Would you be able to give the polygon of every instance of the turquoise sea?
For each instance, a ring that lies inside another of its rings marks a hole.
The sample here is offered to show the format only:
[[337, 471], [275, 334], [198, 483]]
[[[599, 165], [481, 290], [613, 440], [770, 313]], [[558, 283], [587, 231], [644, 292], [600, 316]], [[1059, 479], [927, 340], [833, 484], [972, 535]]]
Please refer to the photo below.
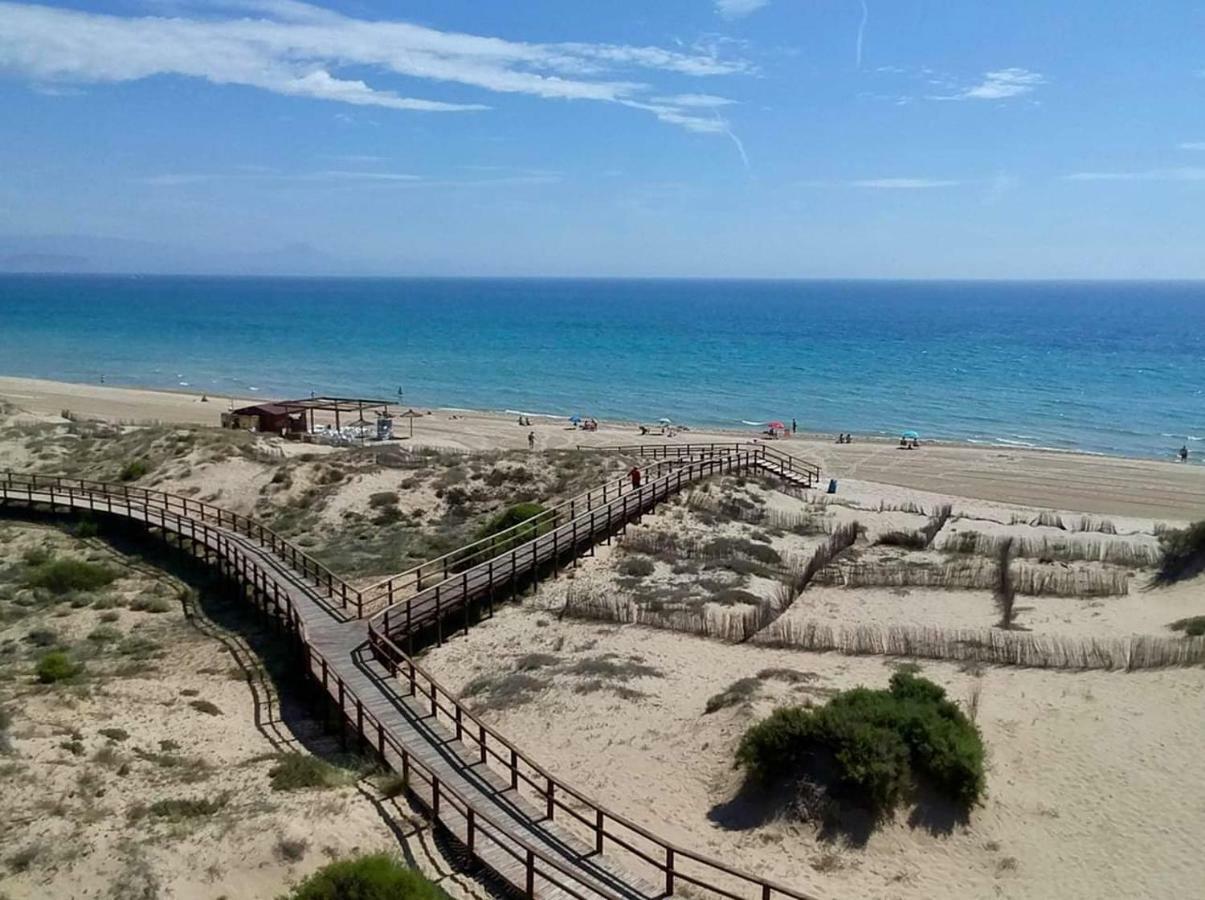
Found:
[[84, 276], [0, 276], [0, 374], [262, 396], [359, 395], [396, 399], [400, 387], [405, 405], [486, 409], [645, 421], [665, 416], [682, 423], [740, 428], [742, 423], [797, 419], [801, 430], [893, 435], [911, 428], [930, 438], [1168, 458], [1185, 442], [1198, 460], [1205, 455], [1205, 283], [932, 282], [477, 279], [328, 279]]

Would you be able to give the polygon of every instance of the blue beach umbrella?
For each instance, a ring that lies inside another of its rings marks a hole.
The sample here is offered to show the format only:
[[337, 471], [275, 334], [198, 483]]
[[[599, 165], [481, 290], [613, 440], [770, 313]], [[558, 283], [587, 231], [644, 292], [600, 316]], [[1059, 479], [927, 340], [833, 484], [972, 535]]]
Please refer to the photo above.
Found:
[[578, 424], [582, 421], [582, 417], [576, 414], [569, 417], [569, 421], [574, 424]]
[[919, 434], [914, 430], [907, 430], [902, 433], [902, 438], [910, 440], [919, 440]]

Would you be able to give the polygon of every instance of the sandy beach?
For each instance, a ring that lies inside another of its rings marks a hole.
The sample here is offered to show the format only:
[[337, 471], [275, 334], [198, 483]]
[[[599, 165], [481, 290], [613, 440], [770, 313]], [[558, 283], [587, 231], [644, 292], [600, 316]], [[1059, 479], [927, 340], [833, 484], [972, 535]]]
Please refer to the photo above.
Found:
[[[1205, 613], [1201, 578], [1151, 591], [1162, 528], [1199, 520], [1205, 507], [1205, 466], [945, 443], [901, 451], [890, 443], [799, 434], [773, 446], [819, 464], [838, 493], [786, 491], [766, 479], [716, 477], [674, 498], [616, 540], [481, 624], [424, 654], [424, 665], [533, 757], [608, 807], [690, 847], [829, 898], [1116, 898], [1190, 895], [1204, 874], [1197, 853], [1205, 819], [1190, 786], [1205, 778], [1196, 746], [1205, 673], [1197, 663], [1135, 671], [1102, 664], [1089, 671], [918, 657], [922, 672], [977, 718], [988, 749], [987, 796], [965, 822], [928, 824], [899, 816], [861, 842], [835, 841], [788, 817], [751, 817], [732, 754], [743, 731], [782, 704], [822, 703], [837, 690], [882, 686], [905, 658], [878, 652], [824, 651], [797, 638], [818, 625], [835, 636], [916, 628], [940, 635], [1000, 633], [991, 585], [957, 579], [990, 569], [998, 541], [1014, 540], [1019, 595], [1013, 636], [1070, 645], [1122, 646], [1136, 638], [1171, 648], [1184, 639], [1171, 623]], [[363, 784], [287, 801], [265, 787], [274, 744], [255, 728], [261, 684], [227, 676], [219, 646], [187, 633], [181, 611], [147, 614], [156, 586], [133, 578], [69, 616], [51, 606], [30, 617], [21, 559], [38, 543], [64, 555], [109, 552], [45, 527], [13, 523], [5, 528], [0, 601], [0, 641], [21, 649], [0, 664], [0, 702], [14, 710], [12, 784], [60, 793], [71, 776], [114, 787], [104, 802], [67, 798], [28, 839], [17, 825], [35, 809], [22, 804], [0, 829], [4, 853], [29, 862], [5, 887], [13, 897], [58, 896], [77, 880], [81, 896], [103, 896], [109, 856], [171, 897], [271, 897], [330, 855], [391, 845], [378, 804]], [[506, 416], [439, 408], [416, 420], [413, 439], [346, 450], [215, 428], [223, 409], [253, 400], [0, 377], [0, 467], [112, 480], [134, 459], [147, 463], [133, 483], [197, 497], [262, 519], [350, 579], [364, 585], [466, 542], [480, 525], [521, 497], [552, 501], [622, 476], [630, 463], [612, 455], [556, 452], [582, 446], [751, 440], [749, 432], [693, 431], [641, 437], [635, 424], [601, 423], [596, 433], [538, 417], [529, 428]], [[131, 641], [149, 635], [193, 648], [180, 666], [164, 658], [135, 671], [90, 649], [101, 692], [78, 688], [68, 698], [32, 683], [25, 671], [38, 648], [29, 636], [50, 629], [63, 645], [88, 648], [111, 620]], [[163, 780], [148, 761], [155, 741], [191, 746], [212, 776], [206, 790], [243, 797], [208, 826], [115, 828], [116, 815], [193, 789]], [[858, 542], [800, 593], [783, 598], [780, 581], [841, 529], [857, 522]], [[399, 846], [457, 896], [480, 895], [471, 878], [450, 871], [421, 828]], [[722, 623], [760, 606], [771, 621], [745, 640], [676, 628], [673, 615]], [[641, 610], [656, 627], [582, 614], [583, 596], [612, 611]], [[189, 713], [195, 690], [224, 710], [214, 724]], [[46, 849], [68, 831], [89, 851], [76, 859]], [[883, 541], [894, 532], [917, 533], [937, 522], [920, 549]], [[99, 728], [126, 730], [130, 749], [107, 748]], [[291, 734], [278, 722], [286, 749], [320, 750]], [[119, 803], [116, 773], [128, 755], [132, 768]], [[64, 750], [76, 726], [81, 756]], [[204, 861], [200, 880], [188, 860]]]
[[[858, 439], [851, 445], [836, 445], [833, 436], [800, 434], [774, 443], [776, 448], [819, 464], [826, 477], [857, 480], [949, 495], [1076, 512], [1140, 517], [1180, 523], [1200, 516], [1205, 507], [1205, 467], [1167, 462], [1034, 450], [949, 444], [924, 444], [918, 451], [901, 451], [891, 442]], [[222, 410], [272, 399], [265, 397], [239, 398], [210, 396], [204, 404], [198, 394], [0, 377], [0, 399], [40, 415], [56, 415], [66, 409], [79, 416], [118, 421], [218, 425]], [[525, 449], [528, 431], [535, 431], [537, 450], [667, 441], [656, 435], [640, 437], [637, 425], [601, 422], [598, 432], [577, 431], [562, 420], [533, 418], [531, 428], [520, 427], [514, 417], [482, 412], [438, 410], [416, 421], [412, 445], [470, 450]], [[752, 428], [746, 431], [681, 431], [669, 442], [728, 442], [759, 437]]]

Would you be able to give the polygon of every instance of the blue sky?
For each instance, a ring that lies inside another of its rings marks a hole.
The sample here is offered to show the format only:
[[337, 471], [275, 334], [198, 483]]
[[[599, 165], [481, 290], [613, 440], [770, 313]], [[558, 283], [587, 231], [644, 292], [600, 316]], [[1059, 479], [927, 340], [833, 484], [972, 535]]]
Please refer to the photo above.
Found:
[[292, 2], [288, 0], [123, 0], [37, 5], [0, 0], [0, 260], [153, 271], [787, 277], [1205, 277], [1205, 3], [884, 0], [666, 0], [635, 2]]

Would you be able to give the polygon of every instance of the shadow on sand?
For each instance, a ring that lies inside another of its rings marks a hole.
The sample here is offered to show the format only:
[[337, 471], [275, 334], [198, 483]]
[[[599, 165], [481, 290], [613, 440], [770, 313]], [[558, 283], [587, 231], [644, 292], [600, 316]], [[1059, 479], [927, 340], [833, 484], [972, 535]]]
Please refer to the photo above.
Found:
[[[785, 818], [802, 818], [817, 823], [817, 835], [821, 841], [838, 843], [856, 848], [865, 846], [875, 829], [882, 821], [863, 808], [826, 800], [809, 806], [823, 808], [811, 813], [803, 812], [809, 805], [800, 801], [801, 789], [789, 785], [769, 786], [747, 777], [733, 797], [712, 807], [708, 812], [708, 819], [722, 829], [730, 831], [745, 831], [755, 829]], [[913, 805], [907, 819], [908, 827], [923, 829], [933, 836], [946, 836], [969, 822], [969, 809], [964, 805], [948, 801], [922, 783], [911, 798]]]

